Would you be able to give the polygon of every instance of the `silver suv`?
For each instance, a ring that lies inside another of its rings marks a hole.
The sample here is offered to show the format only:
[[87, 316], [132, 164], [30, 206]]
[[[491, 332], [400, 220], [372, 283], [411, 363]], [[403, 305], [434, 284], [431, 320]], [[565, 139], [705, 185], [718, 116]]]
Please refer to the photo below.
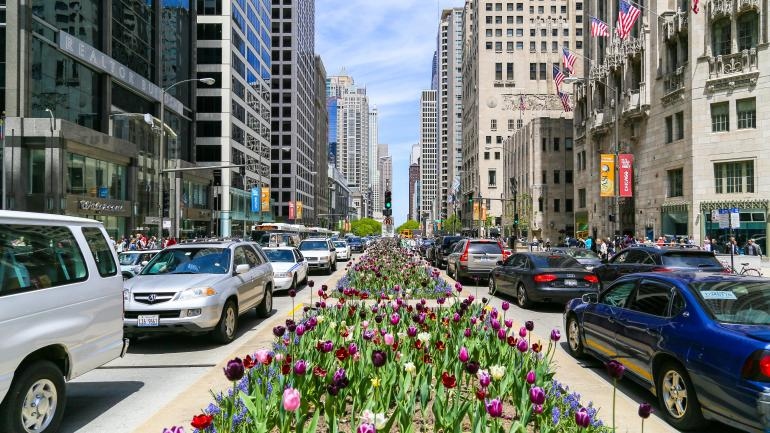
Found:
[[238, 317], [255, 308], [259, 317], [268, 317], [272, 312], [273, 270], [262, 250], [256, 243], [241, 241], [213, 241], [215, 242], [176, 244], [161, 251], [145, 266], [139, 275], [124, 283], [124, 300], [125, 304], [124, 327], [128, 336], [158, 332], [211, 333], [215, 340], [221, 343], [229, 343], [236, 337]]
[[337, 269], [337, 255], [335, 246], [329, 239], [321, 238], [309, 238], [301, 241], [298, 248], [302, 254], [308, 261], [309, 269], [325, 269], [328, 275], [332, 273]]

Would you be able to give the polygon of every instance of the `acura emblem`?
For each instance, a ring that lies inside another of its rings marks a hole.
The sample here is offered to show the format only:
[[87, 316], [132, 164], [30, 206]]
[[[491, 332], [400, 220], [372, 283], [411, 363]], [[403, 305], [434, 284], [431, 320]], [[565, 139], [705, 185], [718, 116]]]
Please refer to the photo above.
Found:
[[147, 299], [150, 303], [154, 303], [156, 301], [157, 297], [155, 294], [150, 294]]

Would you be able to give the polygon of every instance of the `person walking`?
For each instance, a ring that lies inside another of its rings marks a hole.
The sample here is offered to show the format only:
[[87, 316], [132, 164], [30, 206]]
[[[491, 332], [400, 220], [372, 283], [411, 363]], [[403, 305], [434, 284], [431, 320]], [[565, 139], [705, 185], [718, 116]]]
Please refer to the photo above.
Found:
[[749, 239], [745, 247], [745, 251], [746, 255], [757, 256], [762, 256], [762, 250], [760, 246], [752, 239]]
[[707, 235], [703, 243], [703, 247], [704, 251], [706, 251], [710, 252], [711, 250], [711, 241], [709, 237]]
[[584, 241], [585, 245], [585, 248], [589, 250], [592, 250], [593, 244], [593, 240], [591, 236], [590, 236]]
[[604, 260], [608, 259], [608, 249], [607, 242], [605, 242], [601, 239], [598, 239], [598, 247], [600, 254], [601, 258]]

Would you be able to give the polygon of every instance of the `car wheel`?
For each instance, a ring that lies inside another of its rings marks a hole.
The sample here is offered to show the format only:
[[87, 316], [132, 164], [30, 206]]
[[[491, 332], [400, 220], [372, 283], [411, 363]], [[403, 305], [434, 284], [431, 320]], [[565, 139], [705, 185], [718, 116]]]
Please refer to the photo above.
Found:
[[531, 306], [531, 302], [528, 297], [525, 285], [523, 283], [519, 283], [517, 290], [517, 303], [519, 307], [524, 308], [528, 308]]
[[331, 262], [330, 262], [326, 270], [326, 274], [329, 275], [331, 275], [333, 272], [332, 266]]
[[262, 302], [257, 306], [256, 311], [258, 318], [265, 318], [269, 317], [272, 313], [273, 305], [273, 293], [271, 285], [267, 285], [265, 289], [265, 293]]
[[567, 340], [570, 353], [577, 358], [582, 358], [584, 355], [584, 349], [580, 333], [580, 327], [577, 319], [574, 314], [569, 316], [567, 323]]
[[225, 305], [222, 311], [220, 320], [213, 332], [213, 336], [216, 341], [222, 344], [226, 344], [229, 343], [235, 339], [237, 329], [238, 321], [237, 307], [234, 301], [230, 300]]
[[10, 433], [49, 433], [57, 431], [62, 420], [66, 397], [63, 373], [55, 364], [49, 361], [37, 361], [26, 367], [13, 381], [4, 401], [0, 407], [0, 431]]
[[336, 271], [337, 269], [337, 261], [335, 260], [333, 264], [333, 271]]
[[490, 296], [494, 296], [496, 293], [496, 283], [494, 277], [490, 276], [489, 279], [489, 294]]
[[661, 410], [668, 423], [678, 429], [685, 430], [696, 430], [704, 424], [704, 420], [694, 387], [685, 369], [679, 364], [675, 362], [665, 362], [656, 372], [656, 378], [657, 393]]
[[292, 282], [291, 286], [290, 286], [289, 290], [293, 290], [296, 292], [298, 286], [296, 276], [294, 276]]

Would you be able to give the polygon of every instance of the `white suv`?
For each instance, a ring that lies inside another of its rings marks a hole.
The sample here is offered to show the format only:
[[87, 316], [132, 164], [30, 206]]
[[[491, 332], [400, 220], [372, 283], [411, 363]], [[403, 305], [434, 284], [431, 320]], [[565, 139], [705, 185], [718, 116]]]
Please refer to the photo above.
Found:
[[124, 326], [129, 336], [160, 332], [211, 333], [215, 340], [221, 343], [229, 343], [236, 337], [238, 317], [255, 308], [259, 317], [267, 317], [272, 313], [273, 270], [260, 247], [254, 242], [235, 241], [209, 242], [176, 244], [161, 251], [148, 263], [136, 277], [125, 281], [124, 289], [125, 313]]
[[337, 255], [335, 246], [329, 239], [321, 238], [309, 238], [301, 241], [298, 249], [308, 261], [309, 269], [325, 269], [328, 275], [336, 271], [337, 261]]
[[128, 342], [123, 337], [122, 314], [122, 276], [117, 264], [117, 258], [107, 239], [107, 235], [101, 223], [91, 220], [48, 214], [0, 211], [0, 334], [2, 338], [0, 354], [0, 433], [49, 433], [58, 430], [66, 403], [65, 380], [70, 380], [125, 354]]

